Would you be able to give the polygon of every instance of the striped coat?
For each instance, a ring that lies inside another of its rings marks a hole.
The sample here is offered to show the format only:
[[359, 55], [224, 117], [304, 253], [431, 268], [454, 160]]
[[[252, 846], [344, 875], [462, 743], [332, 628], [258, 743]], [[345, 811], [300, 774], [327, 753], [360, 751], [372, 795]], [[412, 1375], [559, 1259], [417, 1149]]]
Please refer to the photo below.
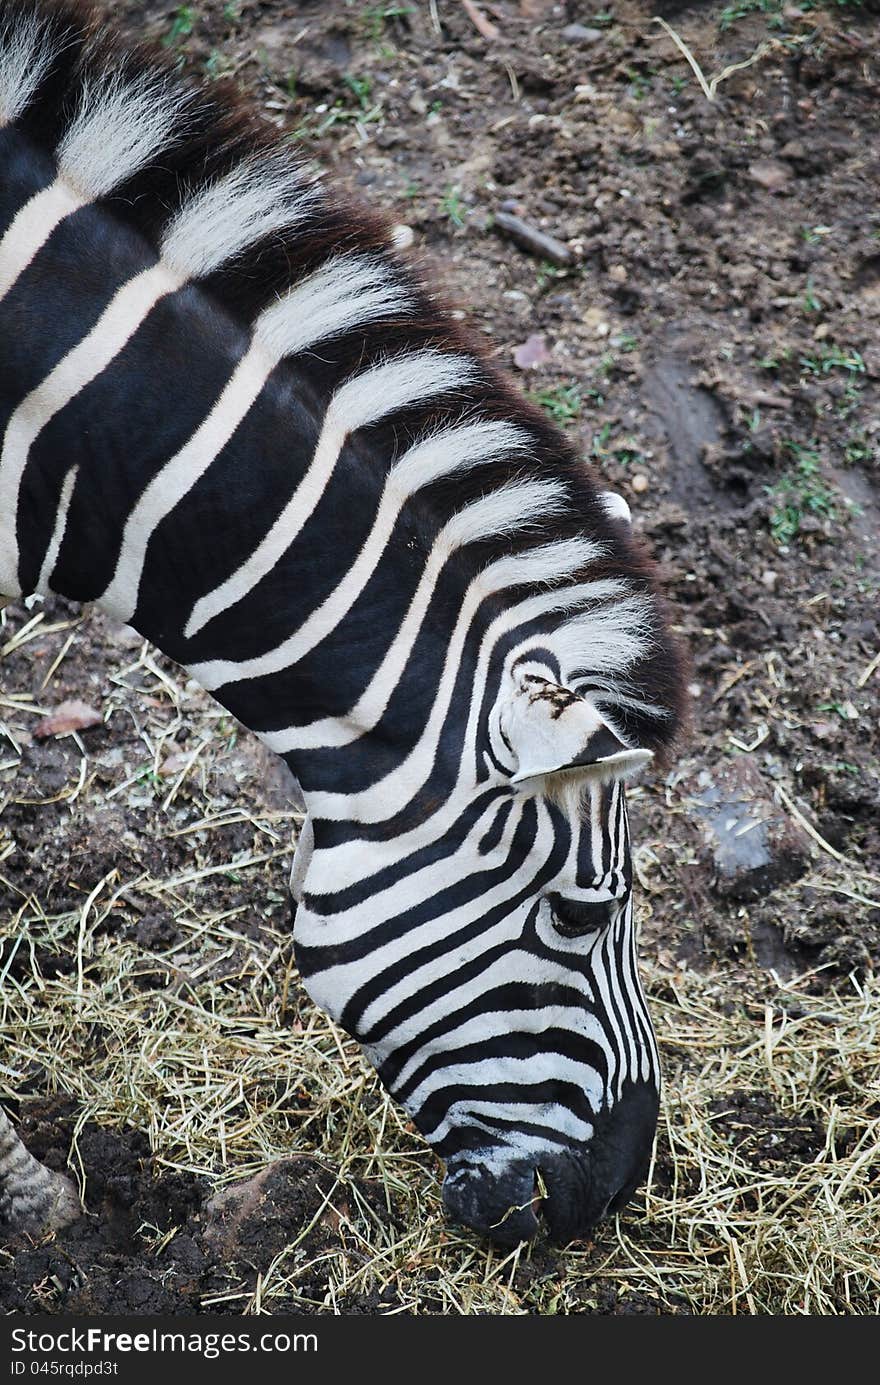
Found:
[[[385, 1082], [448, 1164], [444, 1193], [451, 1215], [505, 1242], [534, 1234], [538, 1205], [553, 1236], [568, 1239], [626, 1200], [645, 1170], [656, 1118], [659, 1062], [636, 968], [624, 779], [672, 744], [679, 718], [682, 664], [624, 502], [606, 493], [559, 433], [518, 396], [394, 248], [386, 223], [328, 192], [296, 162], [287, 145], [226, 96], [189, 84], [148, 54], [123, 49], [71, 0], [0, 0], [0, 593], [54, 592], [99, 606], [152, 639], [291, 765], [309, 811], [293, 866], [296, 958], [309, 994], [359, 1040]], [[33, 1217], [53, 1194], [10, 1135], [6, 1206]], [[0, 1210], [3, 1204], [3, 1128], [0, 1124]]]

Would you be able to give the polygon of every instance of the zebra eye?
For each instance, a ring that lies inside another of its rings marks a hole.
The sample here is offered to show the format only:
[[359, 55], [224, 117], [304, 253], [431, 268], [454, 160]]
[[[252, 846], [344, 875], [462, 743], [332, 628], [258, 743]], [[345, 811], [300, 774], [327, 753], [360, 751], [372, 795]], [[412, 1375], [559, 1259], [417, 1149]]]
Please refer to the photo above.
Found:
[[617, 901], [613, 899], [597, 901], [573, 901], [555, 893], [549, 895], [548, 899], [558, 931], [567, 937], [579, 937], [602, 931], [609, 925]]

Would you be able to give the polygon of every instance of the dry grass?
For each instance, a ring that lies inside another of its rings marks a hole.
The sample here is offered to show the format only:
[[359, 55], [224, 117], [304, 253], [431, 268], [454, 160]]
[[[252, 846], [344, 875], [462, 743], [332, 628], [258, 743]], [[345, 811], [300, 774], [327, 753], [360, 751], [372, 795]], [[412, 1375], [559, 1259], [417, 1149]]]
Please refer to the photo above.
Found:
[[[129, 707], [154, 778], [117, 763], [116, 800], [128, 796], [163, 851], [192, 844], [192, 868], [143, 870], [130, 879], [117, 867], [92, 880], [78, 907], [54, 914], [38, 889], [22, 895], [13, 917], [4, 921], [0, 974], [0, 1096], [14, 1097], [20, 1083], [73, 1096], [79, 1111], [77, 1133], [86, 1121], [147, 1130], [159, 1169], [187, 1169], [220, 1186], [292, 1153], [313, 1153], [335, 1169], [338, 1236], [316, 1256], [308, 1249], [308, 1225], [252, 1286], [235, 1285], [203, 1302], [247, 1313], [290, 1310], [319, 1267], [329, 1287], [318, 1306], [330, 1312], [350, 1294], [394, 1290], [394, 1311], [520, 1314], [617, 1310], [719, 1314], [875, 1314], [880, 1312], [880, 996], [877, 983], [844, 982], [837, 993], [811, 995], [809, 978], [783, 983], [771, 973], [732, 967], [701, 973], [647, 958], [645, 971], [667, 1069], [663, 1116], [649, 1185], [631, 1210], [599, 1231], [595, 1243], [552, 1254], [540, 1247], [501, 1255], [445, 1224], [439, 1197], [439, 1168], [351, 1042], [306, 1001], [296, 983], [286, 929], [270, 922], [243, 937], [241, 915], [277, 913], [296, 814], [255, 808], [216, 794], [211, 774], [229, 760], [231, 737], [217, 735], [217, 706], [180, 684], [151, 652], [114, 650], [107, 705]], [[0, 761], [8, 802], [19, 802], [16, 770], [36, 706], [58, 701], [50, 682], [38, 695], [3, 694], [8, 737]], [[69, 823], [109, 802], [86, 753], [55, 798]], [[23, 637], [42, 641], [42, 667], [57, 671], [75, 652], [80, 627], [46, 619]], [[179, 934], [172, 946], [150, 951], [124, 931], [152, 910], [171, 911]], [[19, 677], [22, 633], [0, 635], [0, 669]], [[163, 772], [163, 757], [185, 710], [193, 731], [182, 756]], [[361, 1194], [365, 1179], [377, 1182], [396, 1217], [380, 1219]], [[838, 862], [825, 858], [817, 882], [831, 889], [853, 888]], [[71, 973], [50, 977], [39, 960], [49, 954], [75, 957]], [[246, 888], [253, 904], [225, 903], [219, 884]], [[0, 850], [0, 875], [16, 861], [14, 836]], [[247, 840], [230, 855], [225, 829], [232, 821]], [[82, 1175], [75, 1135], [70, 1158]]]

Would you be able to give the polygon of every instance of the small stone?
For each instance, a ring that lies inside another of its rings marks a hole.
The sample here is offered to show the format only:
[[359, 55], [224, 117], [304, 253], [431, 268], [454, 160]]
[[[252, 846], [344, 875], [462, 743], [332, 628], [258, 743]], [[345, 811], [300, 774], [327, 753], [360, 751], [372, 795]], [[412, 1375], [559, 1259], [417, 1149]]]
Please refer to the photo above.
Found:
[[594, 100], [598, 94], [597, 89], [593, 83], [583, 83], [575, 86], [574, 93], [574, 97], [575, 101], [580, 103], [587, 102]]
[[829, 335], [831, 330], [830, 325], [826, 322], [818, 324], [813, 333], [814, 340], [825, 340]]
[[590, 45], [600, 42], [604, 36], [603, 31], [594, 28], [590, 28], [577, 23], [573, 23], [566, 26], [561, 32], [561, 37], [568, 43], [574, 43], [584, 45]]
[[400, 224], [393, 227], [391, 235], [391, 241], [394, 248], [398, 250], [404, 250], [408, 249], [413, 245], [415, 238], [415, 234], [411, 226], [404, 224]]
[[775, 587], [778, 580], [778, 573], [770, 569], [765, 569], [761, 574], [760, 581], [767, 589], [772, 591]]
[[692, 698], [697, 699], [702, 695], [703, 690], [702, 685], [695, 683], [689, 683], [687, 691]]
[[780, 886], [798, 879], [808, 870], [811, 859], [811, 844], [805, 833], [773, 800], [771, 787], [765, 781], [753, 756], [743, 755], [732, 762], [701, 771], [692, 783], [688, 797], [688, 807], [701, 828], [704, 842], [703, 859], [713, 873], [713, 889], [721, 896], [737, 900], [753, 900], [770, 894]]
[[167, 756], [160, 762], [158, 772], [161, 777], [168, 778], [175, 777], [185, 769], [191, 757], [191, 752], [181, 751], [175, 751]]
[[608, 271], [608, 277], [614, 282], [618, 284], [623, 284], [627, 282], [628, 274], [626, 267], [621, 264], [617, 264], [610, 267]]
[[646, 492], [649, 487], [649, 481], [647, 476], [643, 473], [637, 473], [632, 477], [630, 485], [633, 491], [640, 494]]
[[610, 329], [610, 325], [605, 319], [601, 309], [594, 307], [590, 307], [585, 311], [583, 320], [585, 326], [592, 331], [594, 336], [601, 338], [608, 336]]
[[836, 738], [840, 728], [833, 723], [825, 721], [810, 724], [810, 729], [813, 736], [822, 741], [828, 741]]
[[788, 184], [792, 176], [792, 171], [787, 165], [774, 160], [767, 159], [756, 161], [749, 166], [749, 174], [753, 181], [768, 190], [774, 192], [779, 191]]

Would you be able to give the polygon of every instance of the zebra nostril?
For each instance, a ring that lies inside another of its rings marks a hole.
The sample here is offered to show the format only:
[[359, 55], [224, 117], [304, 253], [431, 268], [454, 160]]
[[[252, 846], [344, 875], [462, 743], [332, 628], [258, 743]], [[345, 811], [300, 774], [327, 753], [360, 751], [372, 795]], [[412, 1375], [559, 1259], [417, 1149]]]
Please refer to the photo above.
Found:
[[449, 1164], [443, 1186], [443, 1201], [451, 1218], [471, 1227], [498, 1244], [508, 1246], [532, 1239], [538, 1231], [537, 1209], [541, 1205], [539, 1178], [534, 1168], [516, 1159], [503, 1166], [492, 1168], [468, 1162]]

